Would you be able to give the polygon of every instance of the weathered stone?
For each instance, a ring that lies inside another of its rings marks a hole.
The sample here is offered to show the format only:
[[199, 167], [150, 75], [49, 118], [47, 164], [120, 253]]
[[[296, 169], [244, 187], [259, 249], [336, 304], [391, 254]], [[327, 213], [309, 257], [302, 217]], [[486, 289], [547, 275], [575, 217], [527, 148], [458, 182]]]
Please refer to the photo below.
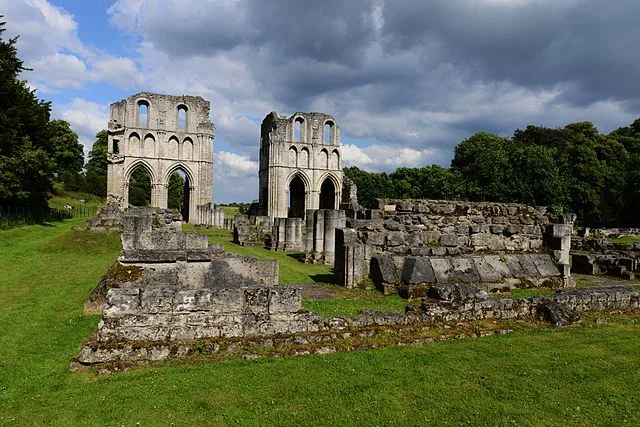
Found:
[[413, 257], [407, 259], [405, 263], [402, 278], [402, 282], [407, 284], [430, 283], [435, 283], [436, 278], [429, 258], [423, 257]]
[[453, 257], [451, 259], [454, 271], [454, 275], [456, 282], [469, 283], [476, 283], [480, 282], [480, 277], [477, 271], [474, 263], [471, 258], [459, 257]]
[[457, 246], [458, 244], [458, 236], [454, 234], [443, 234], [440, 238], [440, 243], [444, 246]]
[[553, 326], [564, 326], [570, 324], [576, 323], [580, 320], [580, 316], [573, 310], [566, 305], [555, 301], [545, 300], [538, 305], [537, 310], [539, 317], [548, 322]]
[[399, 280], [397, 273], [395, 264], [392, 257], [384, 255], [378, 255], [371, 258], [370, 275], [376, 287], [384, 292], [385, 284], [396, 284]]
[[432, 267], [436, 278], [436, 283], [443, 284], [452, 282], [455, 278], [455, 274], [451, 258], [435, 258], [431, 257], [430, 262]]

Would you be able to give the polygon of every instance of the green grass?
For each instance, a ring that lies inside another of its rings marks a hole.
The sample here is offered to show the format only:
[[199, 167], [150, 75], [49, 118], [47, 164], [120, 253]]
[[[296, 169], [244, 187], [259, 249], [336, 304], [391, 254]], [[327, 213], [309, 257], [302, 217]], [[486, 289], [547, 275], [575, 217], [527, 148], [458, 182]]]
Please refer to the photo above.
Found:
[[[260, 259], [277, 259], [279, 262], [280, 284], [289, 284], [313, 282], [336, 283], [336, 279], [331, 266], [319, 264], [305, 264], [296, 260], [300, 253], [271, 251], [260, 247], [241, 246], [233, 243], [233, 235], [231, 231], [220, 229], [198, 229], [196, 232], [209, 235], [209, 243], [215, 243], [222, 244], [227, 252], [234, 253], [239, 255], [254, 256]], [[186, 224], [182, 227], [184, 231], [189, 231], [193, 230], [193, 226]]]
[[233, 359], [218, 364], [174, 362], [105, 376], [69, 372], [69, 362], [85, 338], [95, 330], [99, 317], [82, 315], [82, 303], [119, 251], [118, 236], [69, 232], [80, 220], [45, 226], [28, 226], [0, 232], [0, 425], [257, 425], [549, 425], [640, 425], [640, 408], [639, 324], [624, 317], [614, 317], [610, 323], [599, 325], [586, 321], [578, 327], [434, 343], [425, 345], [317, 356], [289, 357], [253, 361]]
[[303, 304], [305, 309], [313, 311], [322, 316], [327, 317], [352, 317], [359, 314], [359, 310], [364, 309], [372, 310], [380, 312], [393, 312], [404, 313], [405, 309], [408, 304], [418, 304], [420, 300], [408, 301], [396, 295], [385, 296], [375, 290], [348, 290], [341, 288], [344, 291], [338, 291], [334, 292], [334, 298], [330, 299], [306, 299]]
[[622, 235], [624, 236], [620, 236], [617, 238], [611, 239], [612, 244], [632, 244], [640, 242], [640, 236], [632, 235]]
[[[65, 191], [66, 190], [59, 189], [57, 194], [52, 197], [49, 201], [49, 207], [58, 209], [62, 209], [66, 205], [70, 205], [73, 207], [77, 207], [81, 206], [89, 208], [106, 206], [106, 201], [94, 195], [89, 193]], [[80, 202], [80, 200], [85, 200], [85, 202]]]
[[218, 206], [224, 211], [224, 215], [226, 219], [233, 219], [239, 212], [239, 207], [229, 206]]

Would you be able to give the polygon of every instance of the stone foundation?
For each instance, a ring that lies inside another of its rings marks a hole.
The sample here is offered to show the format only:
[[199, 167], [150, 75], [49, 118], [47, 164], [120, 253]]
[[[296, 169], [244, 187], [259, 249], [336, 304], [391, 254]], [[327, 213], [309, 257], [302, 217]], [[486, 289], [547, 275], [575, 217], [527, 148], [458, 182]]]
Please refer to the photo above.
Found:
[[[406, 314], [365, 311], [353, 318], [323, 318], [301, 309], [300, 290], [287, 287], [248, 287], [240, 289], [205, 289], [185, 291], [135, 287], [111, 290], [97, 334], [85, 344], [75, 361], [82, 365], [163, 360], [172, 357], [182, 357], [199, 352], [255, 355], [261, 349], [270, 352], [290, 354], [328, 353], [340, 350], [352, 350], [404, 343], [422, 344], [437, 338], [451, 337], [456, 329], [465, 331], [464, 323], [487, 319], [532, 321], [538, 319], [560, 326], [577, 322], [584, 311], [615, 309], [638, 309], [640, 298], [638, 291], [631, 287], [587, 288], [558, 291], [555, 295], [521, 299], [492, 297], [471, 285], [434, 285], [420, 307], [408, 307]], [[477, 330], [467, 336], [483, 336], [485, 331]], [[446, 329], [450, 331], [434, 335], [433, 330]], [[457, 336], [465, 336], [464, 332], [455, 332]]]

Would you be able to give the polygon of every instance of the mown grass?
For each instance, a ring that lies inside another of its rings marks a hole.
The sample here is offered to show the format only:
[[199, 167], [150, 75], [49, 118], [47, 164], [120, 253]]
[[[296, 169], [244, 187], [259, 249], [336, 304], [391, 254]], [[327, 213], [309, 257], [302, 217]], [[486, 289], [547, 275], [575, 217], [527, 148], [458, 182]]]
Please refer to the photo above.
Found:
[[[64, 189], [58, 188], [58, 192], [48, 202], [49, 207], [58, 209], [62, 209], [65, 205], [69, 205], [73, 207], [81, 207], [79, 206], [90, 208], [106, 206], [106, 201], [99, 197], [89, 193], [65, 191]], [[80, 202], [80, 200], [84, 200], [84, 202]]]
[[[226, 252], [234, 253], [239, 255], [254, 256], [260, 259], [277, 259], [279, 262], [280, 284], [288, 284], [312, 282], [337, 283], [332, 267], [321, 264], [305, 264], [296, 260], [300, 253], [271, 251], [260, 247], [241, 246], [233, 243], [233, 235], [231, 231], [220, 229], [197, 229], [197, 233], [207, 234], [210, 243], [222, 244]], [[186, 224], [182, 226], [184, 231], [192, 231], [194, 226]]]
[[640, 236], [634, 235], [624, 235], [610, 240], [614, 244], [632, 244], [640, 242]]
[[609, 324], [596, 325], [586, 321], [580, 326], [550, 331], [534, 331], [469, 340], [458, 340], [431, 344], [319, 356], [289, 357], [252, 361], [233, 359], [219, 364], [175, 362], [106, 376], [69, 372], [69, 362], [85, 338], [95, 330], [99, 317], [82, 315], [82, 304], [95, 284], [120, 251], [117, 236], [70, 232], [71, 227], [81, 221], [70, 221], [65, 223], [0, 231], [0, 424], [15, 425], [262, 425], [510, 425], [640, 425], [640, 408], [639, 324], [625, 317], [614, 318]]

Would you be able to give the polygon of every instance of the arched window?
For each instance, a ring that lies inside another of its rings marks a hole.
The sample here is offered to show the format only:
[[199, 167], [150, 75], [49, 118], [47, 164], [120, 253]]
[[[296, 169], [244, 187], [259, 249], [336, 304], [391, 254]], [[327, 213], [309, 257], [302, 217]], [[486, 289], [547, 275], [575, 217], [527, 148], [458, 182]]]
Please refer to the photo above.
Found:
[[187, 128], [187, 114], [188, 108], [184, 105], [179, 105], [177, 108], [177, 124], [178, 128], [183, 129]]
[[189, 221], [190, 189], [191, 184], [187, 173], [182, 167], [178, 167], [169, 175], [169, 179], [167, 185], [167, 202], [168, 208], [180, 211], [184, 222], [188, 222]]
[[144, 100], [140, 100], [139, 102], [138, 100], [138, 126], [143, 127], [148, 127], [149, 123], [149, 106], [148, 102]]
[[297, 117], [294, 122], [294, 141], [298, 142], [302, 142], [305, 141], [305, 132], [304, 119], [300, 117]]
[[333, 123], [331, 122], [326, 122], [324, 126], [324, 131], [323, 140], [325, 144], [331, 144], [333, 140]]
[[129, 177], [128, 188], [128, 197], [129, 205], [136, 206], [151, 206], [151, 178], [148, 170], [143, 165], [137, 165]]

